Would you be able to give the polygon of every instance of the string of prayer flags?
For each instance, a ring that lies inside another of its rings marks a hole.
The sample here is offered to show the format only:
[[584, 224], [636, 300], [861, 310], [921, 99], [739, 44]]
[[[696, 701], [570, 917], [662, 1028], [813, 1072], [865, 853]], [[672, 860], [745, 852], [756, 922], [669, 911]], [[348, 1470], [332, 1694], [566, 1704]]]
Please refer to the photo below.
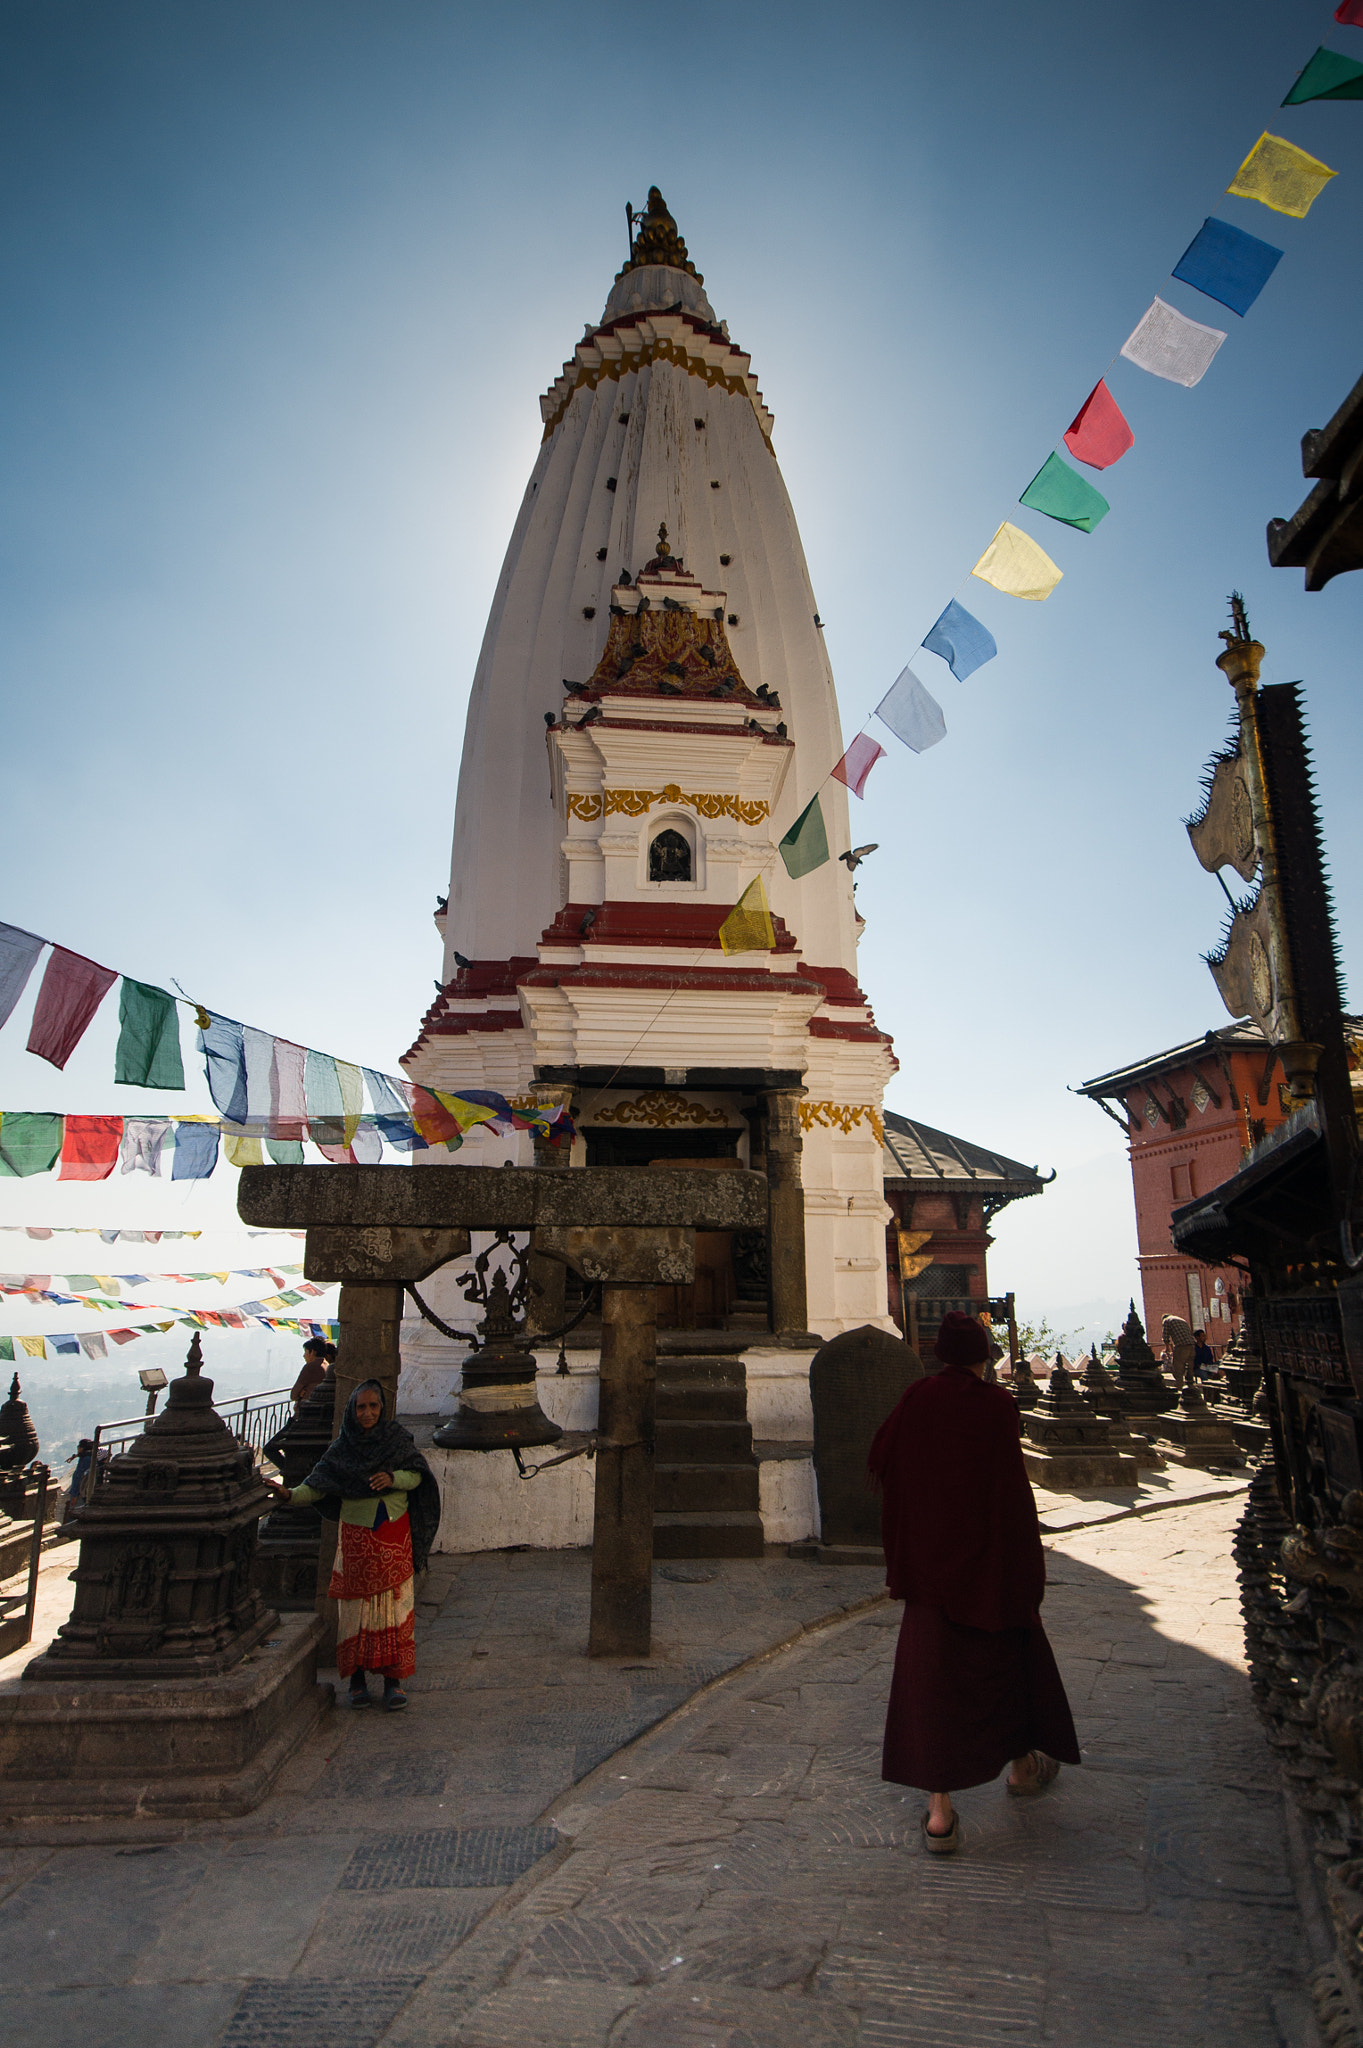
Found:
[[7, 1021], [24, 991], [33, 968], [46, 942], [42, 938], [7, 924], [0, 924], [0, 1026]]
[[1006, 520], [1001, 524], [986, 550], [972, 570], [974, 576], [1007, 594], [1030, 601], [1044, 601], [1062, 579], [1063, 573], [1032, 537]]
[[769, 952], [775, 949], [776, 939], [763, 881], [760, 873], [743, 891], [734, 907], [718, 928], [722, 950], [726, 956], [748, 952]]
[[207, 1029], [201, 1024], [198, 1033], [198, 1048], [204, 1059], [207, 1083], [214, 1104], [224, 1118], [233, 1123], [241, 1123], [246, 1116], [247, 1094], [243, 1025], [233, 1020], [204, 1011], [208, 1019]]
[[997, 655], [997, 643], [987, 628], [954, 599], [949, 602], [922, 643], [924, 647], [946, 661], [954, 677], [962, 682]]
[[925, 751], [944, 738], [947, 730], [942, 711], [910, 666], [906, 666], [888, 693], [876, 708], [875, 714], [904, 744], [917, 753]]
[[1285, 139], [1265, 132], [1245, 159], [1227, 190], [1232, 195], [1254, 200], [1275, 211], [1296, 218], [1304, 218], [1325, 184], [1337, 174], [1326, 165]]
[[63, 1139], [63, 1118], [60, 1114], [33, 1112], [5, 1112], [0, 1121], [0, 1177], [26, 1177], [50, 1171], [61, 1151]]
[[874, 765], [884, 754], [884, 749], [867, 734], [863, 733], [856, 737], [831, 772], [833, 777], [841, 782], [858, 798], [863, 798], [866, 781]]
[[104, 968], [90, 960], [54, 945], [39, 991], [26, 1049], [44, 1059], [60, 1071], [88, 1027], [104, 996], [118, 977], [116, 971]]
[[1074, 458], [1093, 468], [1104, 469], [1116, 463], [1134, 445], [1134, 435], [1104, 380], [1100, 379], [1062, 438]]
[[818, 794], [816, 794], [779, 841], [778, 850], [789, 875], [794, 879], [800, 878], [828, 862], [830, 854], [826, 830]]
[[1201, 381], [1226, 336], [1225, 332], [1189, 319], [1157, 296], [1121, 349], [1122, 356], [1150, 374], [1191, 388]]
[[122, 1116], [68, 1115], [64, 1118], [65, 1126], [60, 1158], [59, 1179], [94, 1181], [107, 1179], [116, 1165], [123, 1133]]
[[[1321, 46], [1314, 54], [1281, 104], [1285, 107], [1322, 99], [1345, 100], [1363, 99], [1363, 64]], [[1359, 20], [1351, 25], [1363, 25], [1363, 6], [1359, 7]], [[1345, 18], [1337, 12], [1336, 19]]]
[[[1283, 251], [1266, 242], [1216, 218], [1207, 218], [1171, 275], [1242, 316], [1251, 308], [1282, 257]], [[1358, 66], [1359, 74], [1363, 78], [1363, 65]]]
[[1019, 499], [1021, 504], [1085, 533], [1091, 533], [1110, 510], [1109, 502], [1090, 484], [1053, 452]]
[[183, 1090], [185, 1085], [180, 1043], [178, 1017], [175, 1001], [166, 991], [124, 977], [120, 993], [120, 1032], [115, 1055], [114, 1083], [152, 1088]]
[[[209, 1178], [217, 1163], [220, 1133], [216, 1125], [208, 1122], [198, 1123], [187, 1120], [178, 1124], [171, 1180], [193, 1180]], [[0, 1126], [0, 1138], [4, 1127]]]

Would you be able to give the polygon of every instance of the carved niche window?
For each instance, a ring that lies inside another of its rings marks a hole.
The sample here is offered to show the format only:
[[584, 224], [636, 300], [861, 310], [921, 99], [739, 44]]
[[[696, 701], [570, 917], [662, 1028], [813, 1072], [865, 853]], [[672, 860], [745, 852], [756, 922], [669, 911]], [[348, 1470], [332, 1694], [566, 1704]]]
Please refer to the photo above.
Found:
[[649, 849], [649, 880], [653, 882], [674, 883], [690, 883], [693, 878], [693, 857], [691, 845], [681, 832], [669, 827], [658, 833], [651, 842]]

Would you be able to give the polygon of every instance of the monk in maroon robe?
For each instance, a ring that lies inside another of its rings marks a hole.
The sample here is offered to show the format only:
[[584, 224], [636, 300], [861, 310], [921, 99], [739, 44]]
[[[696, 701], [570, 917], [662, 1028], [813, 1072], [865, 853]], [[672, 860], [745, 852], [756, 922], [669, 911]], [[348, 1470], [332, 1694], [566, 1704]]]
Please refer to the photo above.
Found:
[[905, 1602], [888, 1707], [883, 1756], [883, 1778], [925, 1790], [930, 1802], [921, 1824], [928, 1849], [949, 1854], [961, 1836], [949, 1793], [990, 1781], [1009, 1763], [1008, 1790], [1018, 1795], [1040, 1791], [1057, 1776], [1060, 1761], [1079, 1764], [1079, 1750], [1063, 1685], [1039, 1617], [1046, 1572], [1036, 1509], [1021, 1455], [1018, 1412], [1010, 1392], [982, 1379], [991, 1344], [980, 1322], [954, 1311], [945, 1318], [935, 1347], [944, 1369], [910, 1386], [875, 1437], [869, 1460], [870, 1473], [883, 1490], [882, 1531], [890, 1594]]

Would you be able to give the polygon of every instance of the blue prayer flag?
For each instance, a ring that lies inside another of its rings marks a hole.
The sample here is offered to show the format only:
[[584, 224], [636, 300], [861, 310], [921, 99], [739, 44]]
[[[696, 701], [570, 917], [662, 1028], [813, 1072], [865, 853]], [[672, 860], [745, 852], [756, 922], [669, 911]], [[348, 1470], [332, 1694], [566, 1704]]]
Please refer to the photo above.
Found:
[[383, 1140], [396, 1150], [428, 1149], [427, 1141], [417, 1132], [410, 1116], [376, 1116], [375, 1122]]
[[[179, 1121], [177, 1125], [172, 1179], [197, 1180], [211, 1176], [217, 1162], [220, 1132], [216, 1125]], [[243, 1089], [244, 1093], [244, 1064], [243, 1060]]]
[[946, 735], [945, 721], [940, 707], [925, 688], [910, 666], [906, 667], [874, 713], [904, 743], [919, 754], [937, 743]]
[[69, 1332], [59, 1335], [48, 1335], [46, 1341], [56, 1353], [63, 1354], [75, 1354], [79, 1352], [79, 1343], [77, 1337]]
[[[207, 1082], [215, 1106], [224, 1118], [233, 1123], [244, 1123], [247, 1115], [247, 1083], [243, 1024], [205, 1012], [210, 1016], [209, 1029], [198, 1032], [198, 1048], [204, 1057]], [[181, 1172], [178, 1157], [172, 1178], [198, 1176]]]
[[409, 1113], [406, 1101], [400, 1096], [396, 1083], [389, 1077], [375, 1070], [363, 1067], [362, 1072], [369, 1089], [373, 1109], [377, 1115], [404, 1116]]
[[1174, 269], [1172, 275], [1242, 316], [1254, 303], [1284, 252], [1256, 237], [1215, 218], [1208, 218]]
[[964, 680], [997, 655], [997, 644], [987, 628], [953, 598], [941, 615], [922, 644], [928, 650], [946, 660], [956, 680]]

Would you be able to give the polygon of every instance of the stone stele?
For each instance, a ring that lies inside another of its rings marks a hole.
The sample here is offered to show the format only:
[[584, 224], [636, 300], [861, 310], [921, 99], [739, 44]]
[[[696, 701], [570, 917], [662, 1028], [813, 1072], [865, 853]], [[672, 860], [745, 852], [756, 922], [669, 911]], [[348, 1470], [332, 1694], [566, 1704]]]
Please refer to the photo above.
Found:
[[881, 1560], [880, 1496], [867, 1482], [867, 1461], [874, 1435], [908, 1387], [925, 1375], [921, 1359], [903, 1340], [869, 1324], [838, 1335], [823, 1344], [809, 1365], [814, 1428], [814, 1462], [820, 1510], [821, 1541], [805, 1550], [826, 1563], [878, 1564]]
[[269, 1500], [247, 1448], [239, 1444], [212, 1406], [212, 1382], [200, 1375], [200, 1339], [194, 1335], [185, 1375], [171, 1383], [165, 1409], [112, 1465], [81, 1520], [73, 1612], [45, 1653], [26, 1666], [22, 1682], [0, 1693], [0, 1818], [15, 1824], [114, 1817], [203, 1817], [244, 1813], [260, 1802], [279, 1769], [331, 1701], [331, 1689], [315, 1682], [315, 1648], [323, 1626], [314, 1612], [279, 1619], [250, 1584], [258, 1518]]

